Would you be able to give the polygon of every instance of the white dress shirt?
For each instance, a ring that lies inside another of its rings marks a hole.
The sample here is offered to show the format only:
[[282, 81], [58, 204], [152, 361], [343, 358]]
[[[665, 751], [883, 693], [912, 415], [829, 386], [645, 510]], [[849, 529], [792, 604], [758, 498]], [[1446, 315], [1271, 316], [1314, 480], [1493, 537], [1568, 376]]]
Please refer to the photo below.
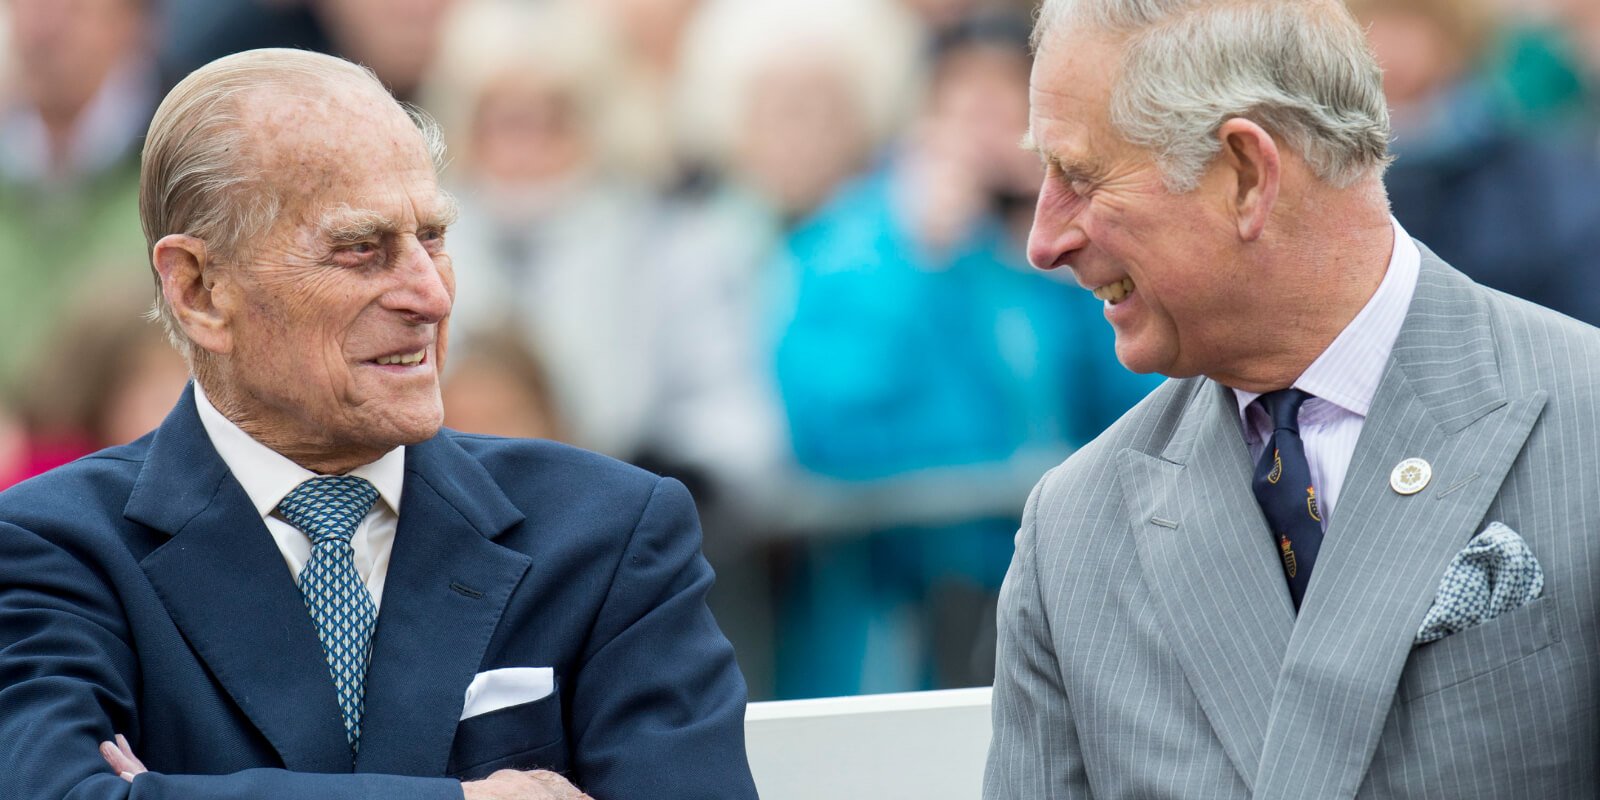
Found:
[[[250, 498], [296, 581], [310, 556], [312, 542], [307, 535], [280, 517], [275, 509], [285, 496], [301, 483], [317, 475], [257, 441], [224, 416], [210, 402], [197, 382], [193, 384], [201, 422], [215, 449]], [[404, 478], [404, 447], [396, 447], [374, 462], [352, 469], [348, 474], [369, 480], [380, 496], [352, 536], [355, 567], [366, 583], [375, 606], [381, 608], [382, 595], [397, 525]]]
[[[1399, 223], [1391, 217], [1395, 240], [1385, 278], [1367, 304], [1292, 386], [1313, 396], [1299, 410], [1300, 430], [1313, 485], [1316, 489], [1324, 532], [1332, 518], [1341, 488], [1363, 426], [1416, 289], [1420, 268], [1421, 252]], [[1234, 389], [1252, 459], [1258, 462], [1272, 433], [1272, 422], [1263, 408], [1252, 404], [1260, 394]]]

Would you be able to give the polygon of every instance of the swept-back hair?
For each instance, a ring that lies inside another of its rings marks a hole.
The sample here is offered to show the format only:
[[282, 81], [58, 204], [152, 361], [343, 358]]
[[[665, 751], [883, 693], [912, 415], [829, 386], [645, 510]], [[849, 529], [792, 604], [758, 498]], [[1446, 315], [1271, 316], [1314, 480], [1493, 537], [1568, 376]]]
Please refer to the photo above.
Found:
[[1067, 28], [1124, 37], [1119, 75], [1112, 91], [1110, 121], [1124, 139], [1155, 154], [1169, 189], [1187, 192], [1195, 187], [1205, 167], [1221, 149], [1216, 132], [1225, 120], [1240, 117], [1256, 121], [1300, 155], [1323, 181], [1344, 187], [1383, 169], [1389, 161], [1390, 124], [1380, 70], [1360, 28], [1339, 0], [1045, 0], [1033, 33], [1034, 48], [1046, 48]]
[[[340, 58], [306, 51], [287, 49], [257, 49], [220, 58], [191, 73], [166, 96], [153, 117], [142, 153], [139, 205], [148, 254], [163, 236], [182, 233], [205, 241], [209, 255], [225, 262], [247, 258], [248, 243], [271, 227], [284, 198], [262, 174], [252, 154], [252, 136], [243, 123], [243, 102], [264, 90], [313, 88], [364, 82], [387, 94], [381, 82], [370, 70]], [[151, 316], [161, 319], [174, 345], [192, 362], [192, 345], [183, 334], [161, 290], [157, 274], [157, 293]], [[444, 145], [438, 126], [421, 110], [406, 108], [422, 134], [436, 169], [443, 165]]]

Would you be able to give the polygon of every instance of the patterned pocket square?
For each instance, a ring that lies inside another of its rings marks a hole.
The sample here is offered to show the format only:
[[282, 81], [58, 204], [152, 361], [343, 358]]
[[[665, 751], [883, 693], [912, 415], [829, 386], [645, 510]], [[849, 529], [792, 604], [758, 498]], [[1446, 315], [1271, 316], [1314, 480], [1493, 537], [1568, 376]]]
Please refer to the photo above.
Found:
[[1488, 621], [1541, 597], [1544, 581], [1542, 568], [1522, 537], [1501, 522], [1493, 522], [1454, 557], [1445, 574], [1435, 599], [1414, 640], [1414, 646], [1431, 642]]

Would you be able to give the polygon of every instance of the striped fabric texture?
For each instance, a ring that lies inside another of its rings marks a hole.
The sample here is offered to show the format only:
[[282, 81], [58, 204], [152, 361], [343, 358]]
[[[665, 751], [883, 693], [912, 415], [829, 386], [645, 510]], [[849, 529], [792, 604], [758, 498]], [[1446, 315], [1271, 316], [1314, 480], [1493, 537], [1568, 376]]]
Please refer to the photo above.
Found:
[[[1365, 421], [1298, 618], [1290, 602], [1278, 555], [1251, 489], [1252, 460], [1241, 434], [1237, 400], [1230, 390], [1204, 379], [1170, 380], [1094, 442], [1044, 477], [1028, 502], [1000, 604], [993, 741], [984, 785], [989, 800], [1077, 798], [1436, 798], [1453, 800], [1600, 797], [1600, 601], [1600, 331], [1477, 285], [1424, 250], [1416, 291]], [[1493, 520], [1515, 530], [1543, 569], [1543, 596], [1432, 642], [1414, 642], [1452, 561]], [[1390, 488], [1390, 473], [1407, 458], [1424, 458], [1433, 466], [1429, 486], [1408, 496]]]

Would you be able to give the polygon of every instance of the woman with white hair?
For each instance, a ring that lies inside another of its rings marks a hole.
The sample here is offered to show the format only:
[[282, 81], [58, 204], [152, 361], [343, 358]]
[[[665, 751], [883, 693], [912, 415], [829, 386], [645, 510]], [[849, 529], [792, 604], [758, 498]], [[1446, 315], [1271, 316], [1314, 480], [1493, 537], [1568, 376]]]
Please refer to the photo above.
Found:
[[[683, 480], [694, 493], [706, 525], [708, 554], [719, 569], [740, 546], [727, 531], [745, 532], [752, 511], [771, 490], [777, 437], [774, 407], [759, 378], [740, 262], [697, 247], [695, 230], [657, 194], [656, 181], [670, 170], [658, 159], [670, 134], [640, 107], [612, 30], [585, 0], [552, 0], [539, 4], [490, 0], [465, 4], [453, 20], [425, 100], [450, 134], [454, 161], [447, 177], [462, 206], [461, 220], [448, 235], [459, 284], [452, 325], [465, 345], [510, 329], [521, 332], [525, 351], [544, 367], [553, 417], [561, 421], [560, 435], [572, 442]], [[743, 601], [729, 574], [716, 595]], [[733, 624], [733, 639], [744, 655], [752, 637]]]

